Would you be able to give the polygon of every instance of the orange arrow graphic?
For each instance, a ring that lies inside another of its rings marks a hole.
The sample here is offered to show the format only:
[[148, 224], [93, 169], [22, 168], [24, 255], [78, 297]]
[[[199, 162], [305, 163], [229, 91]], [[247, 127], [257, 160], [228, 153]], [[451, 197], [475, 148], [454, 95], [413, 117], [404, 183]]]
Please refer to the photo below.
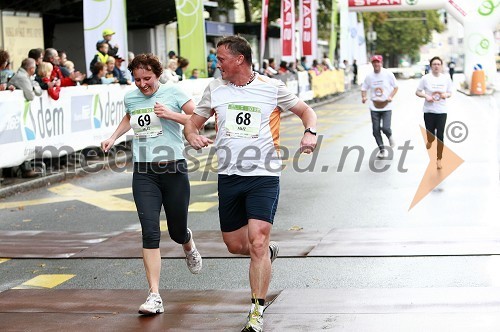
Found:
[[[438, 170], [436, 165], [437, 155], [437, 151], [436, 147], [438, 139], [436, 137], [431, 147], [431, 148], [427, 150], [429, 155], [429, 164], [421, 181], [411, 204], [408, 211], [412, 209], [417, 204], [429, 193], [460, 166], [465, 161], [456, 154], [445, 145], [443, 146], [442, 168]], [[425, 142], [427, 142], [427, 130], [420, 125], [421, 132]]]

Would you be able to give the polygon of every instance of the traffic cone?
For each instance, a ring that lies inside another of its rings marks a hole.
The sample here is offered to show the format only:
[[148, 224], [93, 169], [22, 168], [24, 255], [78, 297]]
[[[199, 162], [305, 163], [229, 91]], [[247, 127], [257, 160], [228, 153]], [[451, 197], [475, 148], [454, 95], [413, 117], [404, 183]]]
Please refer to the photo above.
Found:
[[479, 69], [475, 69], [478, 68], [476, 67], [472, 74], [471, 84], [470, 93], [474, 95], [482, 95], [485, 93], [486, 89], [486, 85], [485, 72], [482, 70], [482, 66], [478, 65]]

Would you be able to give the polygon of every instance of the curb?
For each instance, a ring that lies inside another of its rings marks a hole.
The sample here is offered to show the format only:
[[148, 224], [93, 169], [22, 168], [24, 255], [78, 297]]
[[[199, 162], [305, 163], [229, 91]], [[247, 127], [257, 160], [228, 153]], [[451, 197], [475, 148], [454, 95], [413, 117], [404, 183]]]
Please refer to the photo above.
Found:
[[[88, 175], [90, 172], [83, 168], [78, 168], [73, 172], [62, 172], [45, 176], [45, 177], [25, 181], [25, 182], [4, 187], [5, 188], [0, 187], [0, 199], [19, 194], [30, 190], [49, 186], [55, 183], [61, 182], [79, 176]], [[313, 108], [334, 102], [349, 96], [356, 90], [352, 89], [350, 90], [323, 100], [314, 102], [308, 105]], [[126, 157], [120, 157], [115, 159], [115, 163], [129, 162], [132, 157], [131, 155]], [[98, 167], [106, 168], [110, 163], [104, 161], [102, 162], [97, 162], [92, 164], [93, 168]], [[204, 133], [211, 138], [215, 137], [215, 131], [211, 130], [208, 130]], [[284, 118], [293, 115], [293, 113], [289, 111], [281, 113], [281, 117]]]

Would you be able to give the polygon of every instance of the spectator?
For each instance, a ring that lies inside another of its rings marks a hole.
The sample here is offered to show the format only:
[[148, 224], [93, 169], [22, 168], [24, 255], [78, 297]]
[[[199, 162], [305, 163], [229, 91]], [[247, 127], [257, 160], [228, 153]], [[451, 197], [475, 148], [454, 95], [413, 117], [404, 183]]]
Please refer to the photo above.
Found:
[[[130, 85], [131, 81], [124, 78], [121, 72], [116, 66], [116, 62], [115, 58], [111, 57], [109, 57], [107, 62], [106, 65], [106, 72], [105, 77], [107, 78], [111, 78], [115, 79], [111, 83], [116, 83]], [[106, 84], [104, 81], [102, 82]]]
[[58, 50], [59, 59], [59, 63], [61, 71], [62, 72], [64, 77], [69, 77], [70, 73], [67, 69], [65, 65], [65, 64], [68, 60], [67, 61], [67, 56], [66, 52], [62, 50]]
[[318, 62], [315, 58], [312, 63], [312, 65], [309, 71], [310, 71], [314, 72], [316, 76], [321, 74], [322, 70], [318, 63]]
[[170, 59], [174, 59], [178, 60], [176, 53], [172, 50], [170, 52], [169, 50], [168, 57]]
[[186, 78], [184, 73], [189, 65], [189, 60], [185, 58], [181, 57], [179, 57], [178, 64], [178, 66], [175, 72], [179, 77], [179, 81], [181, 81]]
[[348, 60], [343, 60], [343, 64], [342, 67], [344, 71], [344, 84], [345, 90], [349, 90], [350, 88], [351, 78], [350, 72], [351, 74], [351, 68], [348, 62]]
[[208, 70], [208, 76], [212, 78], [217, 67], [217, 61], [216, 52], [215, 48], [211, 48], [209, 52], [209, 54], [207, 58]]
[[[113, 30], [109, 29], [104, 29], [102, 33], [103, 39], [97, 43], [105, 43], [108, 45], [108, 49], [106, 52], [107, 55], [115, 57], [117, 56], [119, 47], [117, 43], [113, 46], [111, 43], [111, 39], [115, 33]], [[103, 61], [101, 62], [105, 63], [107, 62]]]
[[14, 72], [9, 68], [10, 64], [10, 57], [9, 53], [5, 50], [0, 50], [0, 91], [6, 90], [8, 89], [12, 91], [15, 90], [15, 86], [8, 83], [10, 79], [14, 74]]
[[455, 70], [456, 64], [452, 58], [448, 64], [449, 74], [452, 81], [453, 81], [453, 77]]
[[[62, 74], [59, 63], [59, 56], [57, 51], [53, 48], [49, 48], [45, 50], [44, 58], [44, 62], [49, 62], [53, 65], [53, 70], [51, 76], [51, 82], [56, 77], [60, 82], [60, 87], [71, 86], [75, 86], [76, 82], [80, 82], [84, 79], [84, 75], [77, 71], [70, 74], [70, 76], [66, 77]], [[43, 85], [41, 85], [43, 90]]]
[[35, 95], [39, 97], [42, 93], [42, 90], [39, 84], [35, 81], [33, 77], [35, 73], [36, 67], [36, 63], [34, 59], [30, 58], [25, 58], [22, 62], [21, 66], [18, 70], [16, 74], [12, 77], [9, 83], [13, 85], [18, 89], [23, 90], [24, 96], [26, 100], [31, 101], [34, 99]]
[[41, 48], [34, 48], [36, 49], [31, 49], [28, 54], [28, 57], [34, 59], [37, 67], [43, 62], [44, 52], [45, 51]]
[[106, 70], [105, 69], [105, 65], [101, 62], [97, 62], [94, 66], [92, 70], [92, 76], [89, 78], [83, 81], [83, 84], [88, 85], [98, 85], [103, 84], [102, 79], [105, 75]]
[[[132, 74], [127, 68], [127, 66], [126, 66], [118, 68], [121, 70], [123, 77], [124, 77], [132, 82], [134, 82], [134, 78]], [[130, 64], [134, 58], [135, 56], [135, 54], [134, 53], [129, 51], [127, 55], [127, 64]]]
[[306, 61], [306, 57], [304, 56], [302, 56], [300, 60], [300, 64], [302, 68], [306, 71], [309, 71], [310, 69], [311, 68], [307, 65]]
[[90, 68], [91, 72], [93, 72], [93, 68], [96, 63], [99, 62], [106, 64], [108, 60], [109, 56], [108, 54], [109, 46], [105, 41], [101, 41], [96, 44], [96, 46], [97, 52], [90, 64]]
[[198, 79], [199, 75], [199, 70], [195, 68], [195, 69], [192, 70], [192, 75], [191, 73], [190, 79]]
[[74, 72], [75, 70], [74, 63], [72, 61], [68, 60], [67, 60], [64, 65], [64, 66], [68, 72], [70, 74]]
[[281, 74], [285, 74], [289, 72], [287, 66], [287, 62], [285, 61], [281, 61], [279, 66], [278, 73]]
[[164, 84], [167, 83], [176, 83], [179, 81], [179, 77], [176, 73], [177, 65], [177, 59], [169, 59], [167, 64], [168, 64], [166, 69], [163, 72], [160, 77], [160, 82]]
[[271, 67], [270, 68], [269, 61], [265, 59], [263, 61], [262, 71], [263, 69], [263, 74], [269, 77], [272, 77], [278, 73], [278, 72]]
[[353, 85], [357, 85], [358, 84], [357, 80], [358, 72], [357, 60], [354, 59], [353, 62], [352, 68], [353, 78], [352, 83]]
[[[323, 60], [322, 62], [325, 67], [327, 67], [324, 69], [333, 70], [335, 69], [330, 60], [328, 57], [327, 53], [324, 53], [323, 56]], [[345, 59], [344, 61], [346, 61]]]
[[277, 68], [276, 63], [274, 58], [269, 58], [269, 67], [271, 67], [277, 74], [278, 69]]
[[48, 94], [52, 99], [57, 100], [59, 99], [60, 90], [61, 86], [61, 80], [57, 77], [52, 77], [53, 69], [54, 71], [54, 66], [49, 62], [42, 62], [38, 68], [38, 75], [45, 84]]

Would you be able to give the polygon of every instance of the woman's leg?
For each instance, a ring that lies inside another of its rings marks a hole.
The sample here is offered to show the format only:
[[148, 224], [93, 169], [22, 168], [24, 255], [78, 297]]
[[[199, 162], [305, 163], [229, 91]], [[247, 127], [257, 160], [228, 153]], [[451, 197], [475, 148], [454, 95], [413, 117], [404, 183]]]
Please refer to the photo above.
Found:
[[426, 129], [427, 139], [427, 148], [428, 150], [431, 146], [431, 145], [435, 138], [436, 123], [435, 118], [435, 114], [431, 113], [424, 113], [424, 120]]
[[[184, 169], [186, 169], [185, 161], [177, 161], [176, 163], [175, 169], [172, 169], [160, 175], [163, 198], [163, 204], [167, 220], [167, 223], [169, 234], [173, 241], [180, 244], [185, 244], [189, 247], [190, 241], [190, 235], [187, 230], [188, 211], [190, 198], [190, 185], [188, 176]], [[184, 249], [190, 250], [191, 248], [185, 247]]]
[[156, 174], [134, 172], [133, 179], [133, 195], [141, 224], [143, 244], [143, 259], [146, 275], [151, 292], [158, 294], [161, 269], [161, 256], [159, 246], [161, 233], [159, 223], [159, 218], [162, 201], [162, 196], [157, 179], [158, 175]]
[[437, 143], [437, 159], [442, 159], [443, 150], [444, 146], [444, 132], [446, 124], [447, 116], [447, 114], [436, 114], [436, 135], [438, 140]]

